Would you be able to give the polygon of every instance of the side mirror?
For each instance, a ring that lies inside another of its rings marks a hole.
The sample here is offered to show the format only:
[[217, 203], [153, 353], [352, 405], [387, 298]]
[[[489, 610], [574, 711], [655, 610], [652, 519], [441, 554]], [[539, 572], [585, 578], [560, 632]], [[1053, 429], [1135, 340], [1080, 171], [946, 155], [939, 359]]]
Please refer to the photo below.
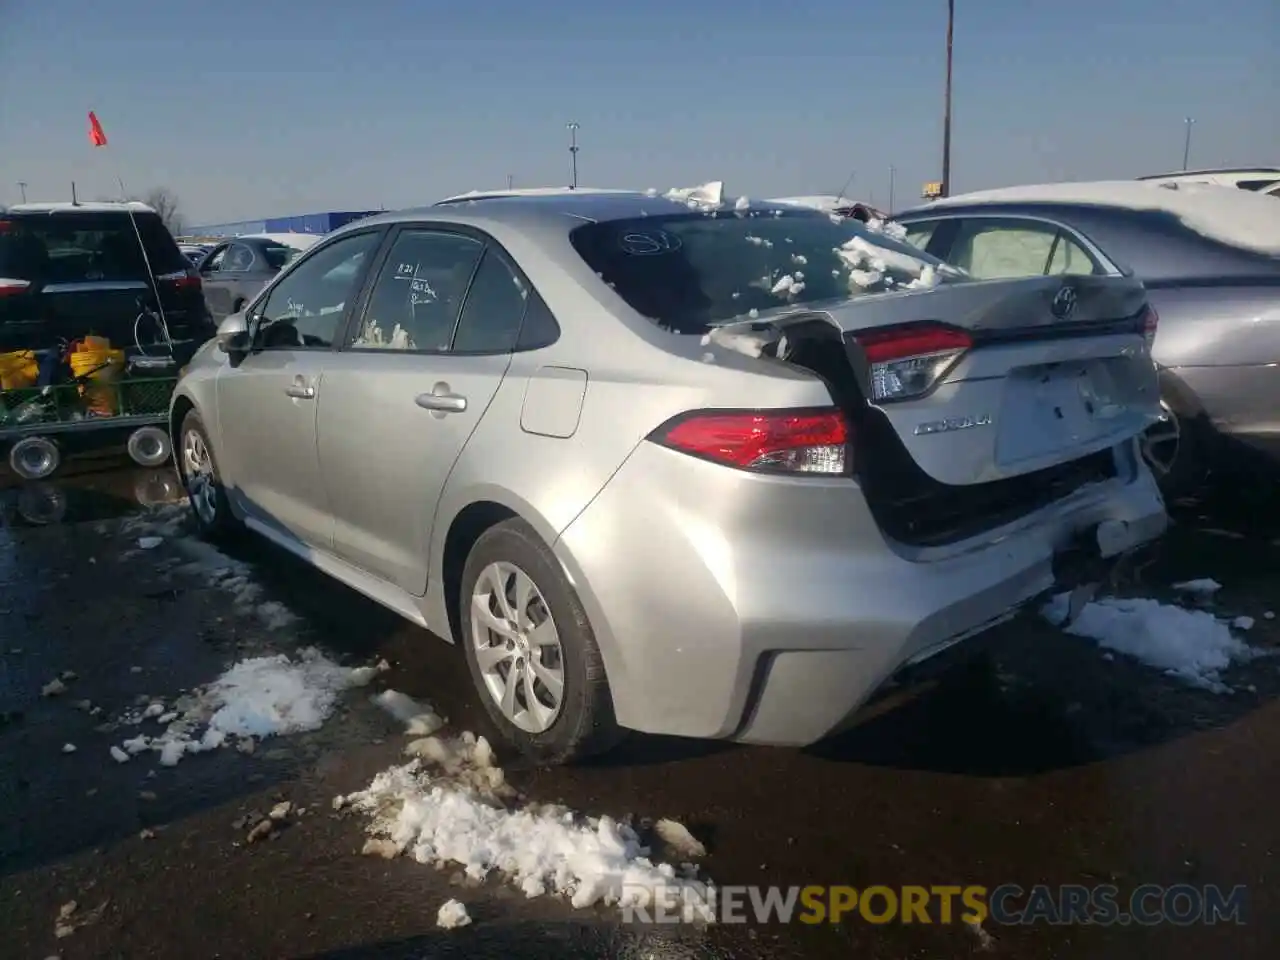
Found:
[[242, 354], [248, 352], [250, 345], [250, 334], [248, 320], [245, 314], [242, 312], [229, 315], [219, 325], [216, 336], [219, 349], [228, 354]]

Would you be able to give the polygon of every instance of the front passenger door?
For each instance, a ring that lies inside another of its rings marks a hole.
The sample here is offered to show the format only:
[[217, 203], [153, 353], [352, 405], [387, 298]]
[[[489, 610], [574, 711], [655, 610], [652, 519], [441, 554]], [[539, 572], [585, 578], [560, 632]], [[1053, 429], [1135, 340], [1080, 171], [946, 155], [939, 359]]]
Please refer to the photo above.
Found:
[[226, 276], [223, 271], [230, 245], [224, 244], [214, 249], [201, 263], [199, 269], [206, 306], [215, 322], [219, 322], [231, 312], [231, 295]]
[[326, 371], [318, 428], [320, 461], [334, 513], [334, 553], [346, 560], [418, 597], [425, 593], [428, 574], [428, 548], [436, 505], [451, 470], [496, 393], [510, 363], [531, 288], [497, 248], [473, 235], [417, 227], [402, 229], [395, 238], [346, 345]]
[[293, 540], [328, 549], [332, 538], [332, 517], [316, 454], [316, 410], [324, 401], [324, 372], [383, 232], [376, 229], [343, 236], [316, 249], [277, 282], [253, 308], [253, 349], [237, 363], [225, 365], [218, 374], [217, 395], [220, 440], [216, 454], [234, 496], [247, 515]]

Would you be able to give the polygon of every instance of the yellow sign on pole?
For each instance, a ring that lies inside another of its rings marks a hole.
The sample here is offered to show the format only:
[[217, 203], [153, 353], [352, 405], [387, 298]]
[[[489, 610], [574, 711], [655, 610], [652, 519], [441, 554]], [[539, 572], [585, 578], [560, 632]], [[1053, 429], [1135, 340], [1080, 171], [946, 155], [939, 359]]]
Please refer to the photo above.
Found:
[[924, 183], [922, 194], [923, 199], [935, 199], [941, 196], [942, 189], [942, 185], [941, 181], [933, 181]]

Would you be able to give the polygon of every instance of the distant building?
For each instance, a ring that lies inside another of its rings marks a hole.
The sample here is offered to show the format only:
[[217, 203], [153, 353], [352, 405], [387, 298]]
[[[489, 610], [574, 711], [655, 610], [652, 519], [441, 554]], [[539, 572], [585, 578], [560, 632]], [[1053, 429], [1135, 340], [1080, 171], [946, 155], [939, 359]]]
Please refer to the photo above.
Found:
[[209, 237], [236, 236], [267, 233], [300, 233], [322, 235], [354, 221], [383, 211], [335, 211], [294, 216], [214, 224], [199, 225], [187, 227], [184, 232], [190, 236]]

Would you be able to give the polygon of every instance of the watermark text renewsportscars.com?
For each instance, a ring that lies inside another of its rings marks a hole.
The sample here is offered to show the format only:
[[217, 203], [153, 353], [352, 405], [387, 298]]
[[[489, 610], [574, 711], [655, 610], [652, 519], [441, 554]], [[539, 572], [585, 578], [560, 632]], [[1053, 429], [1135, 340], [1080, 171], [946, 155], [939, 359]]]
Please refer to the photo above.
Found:
[[1125, 892], [1115, 885], [971, 885], [772, 886], [716, 886], [687, 882], [655, 890], [647, 887], [624, 888], [621, 904], [624, 922], [659, 924], [693, 922], [734, 924], [805, 923], [933, 924], [1072, 925], [1124, 926], [1245, 924], [1247, 909], [1247, 887], [1143, 884]]

